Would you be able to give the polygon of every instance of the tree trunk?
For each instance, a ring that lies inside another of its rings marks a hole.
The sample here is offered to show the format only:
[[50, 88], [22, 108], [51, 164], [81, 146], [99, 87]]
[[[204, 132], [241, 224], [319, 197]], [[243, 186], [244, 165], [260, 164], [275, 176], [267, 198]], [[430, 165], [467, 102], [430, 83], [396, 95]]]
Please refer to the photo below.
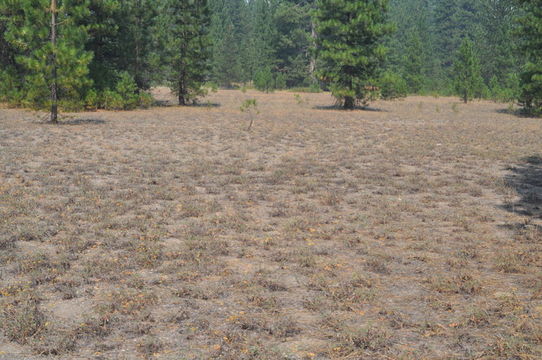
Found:
[[183, 74], [181, 74], [181, 78], [179, 79], [178, 90], [178, 104], [182, 106], [185, 106], [186, 104], [186, 93], [184, 85], [183, 76]]
[[135, 38], [135, 60], [134, 79], [137, 85], [137, 93], [139, 94], [143, 84], [140, 73], [141, 52], [140, 48], [141, 44], [141, 32], [143, 31], [142, 26], [141, 16], [142, 6], [141, 1], [138, 1], [136, 7], [137, 5], [136, 20], [137, 32]]
[[56, 44], [57, 36], [56, 32], [57, 24], [57, 0], [51, 0], [51, 40], [52, 50], [51, 63], [52, 69], [51, 92], [51, 106], [50, 121], [53, 123], [58, 123], [58, 95], [57, 74], [56, 51]]
[[355, 102], [353, 97], [348, 96], [344, 98], [344, 109], [348, 109], [349, 110], [354, 109]]
[[313, 51], [311, 51], [310, 57], [309, 72], [311, 81], [315, 84], [317, 83], [316, 74], [315, 75], [316, 65], [316, 60], [315, 56], [316, 46], [316, 41], [317, 35], [314, 20], [311, 20], [311, 37], [312, 41]]

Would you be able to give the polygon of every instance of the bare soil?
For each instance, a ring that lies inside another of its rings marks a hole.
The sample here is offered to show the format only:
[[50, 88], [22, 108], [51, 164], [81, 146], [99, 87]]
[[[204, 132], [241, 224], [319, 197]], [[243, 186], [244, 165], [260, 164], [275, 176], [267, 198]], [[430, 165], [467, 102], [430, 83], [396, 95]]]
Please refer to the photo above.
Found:
[[[0, 109], [0, 359], [487, 359], [542, 359], [542, 120], [519, 117], [505, 105], [481, 101], [465, 105], [453, 98], [410, 97], [402, 101], [372, 103], [370, 110], [342, 111], [333, 108], [330, 94], [309, 94], [221, 91], [206, 98], [201, 106], [186, 107], [166, 106], [170, 96], [162, 89], [157, 94], [165, 106], [133, 112], [99, 112], [70, 115], [59, 127], [42, 123], [36, 113]], [[244, 113], [238, 108], [248, 98], [257, 98], [259, 113]], [[251, 115], [255, 121], [251, 132], [246, 131]]]

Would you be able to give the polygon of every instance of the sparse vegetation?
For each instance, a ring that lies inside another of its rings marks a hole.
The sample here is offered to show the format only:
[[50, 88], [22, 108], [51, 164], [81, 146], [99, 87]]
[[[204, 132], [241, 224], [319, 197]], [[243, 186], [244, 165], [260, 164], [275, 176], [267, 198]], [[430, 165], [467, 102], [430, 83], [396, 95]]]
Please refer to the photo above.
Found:
[[248, 114], [249, 118], [249, 124], [248, 126], [247, 131], [251, 131], [254, 122], [254, 118], [259, 112], [258, 108], [257, 101], [256, 99], [248, 99], [244, 101], [240, 107], [241, 112], [246, 113]]
[[[333, 108], [323, 109], [309, 105], [334, 103], [329, 93], [303, 93], [303, 107], [291, 92], [227, 91], [209, 94], [209, 107], [160, 107], [143, 112], [92, 112], [92, 119], [54, 128], [29, 120], [29, 114], [19, 110], [0, 110], [0, 166], [4, 169], [0, 186], [0, 358], [31, 358], [263, 359], [541, 359], [542, 283], [540, 279], [542, 256], [541, 172], [542, 128], [538, 119], [517, 117], [500, 104], [484, 101], [459, 106], [456, 97], [408, 97], [400, 102], [375, 101], [376, 111], [343, 112]], [[246, 109], [258, 111], [258, 121], [249, 134], [239, 130], [242, 113], [239, 99], [252, 99]], [[153, 94], [159, 101], [175, 104], [177, 99], [163, 88]]]

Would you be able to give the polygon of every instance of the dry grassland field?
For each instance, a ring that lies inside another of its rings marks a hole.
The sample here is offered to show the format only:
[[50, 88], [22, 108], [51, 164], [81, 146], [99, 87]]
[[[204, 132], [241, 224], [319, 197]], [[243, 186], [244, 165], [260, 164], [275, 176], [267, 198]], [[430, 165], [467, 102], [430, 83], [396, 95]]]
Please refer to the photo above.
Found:
[[[0, 109], [0, 359], [260, 359], [394, 359], [401, 360], [440, 359], [542, 359], [542, 120], [518, 116], [505, 105], [479, 101], [464, 106], [455, 98], [411, 97], [401, 101], [372, 103], [370, 110], [342, 111], [333, 108], [330, 94], [309, 94], [220, 91], [205, 99], [205, 105], [184, 108], [165, 105], [148, 110], [73, 114], [58, 126], [41, 123], [34, 112]], [[256, 97], [259, 109], [251, 132], [246, 131], [251, 115], [239, 111], [242, 101]], [[168, 96], [162, 89], [157, 95], [166, 101]]]

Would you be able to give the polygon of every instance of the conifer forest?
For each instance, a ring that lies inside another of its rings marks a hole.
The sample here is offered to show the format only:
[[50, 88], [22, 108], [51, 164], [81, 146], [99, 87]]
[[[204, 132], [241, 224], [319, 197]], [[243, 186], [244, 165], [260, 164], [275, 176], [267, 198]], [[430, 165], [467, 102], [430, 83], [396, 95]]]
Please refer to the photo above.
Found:
[[[413, 94], [458, 95], [466, 101], [476, 98], [490, 99], [507, 102], [518, 101], [530, 112], [539, 113], [541, 105], [540, 3], [536, 1], [502, 0], [417, 0], [365, 1], [221, 0], [56, 0], [54, 12], [50, 0], [1, 0], [0, 5], [1, 48], [0, 59], [0, 99], [14, 106], [43, 107], [51, 103], [50, 90], [54, 81], [61, 107], [70, 110], [93, 109], [126, 109], [152, 104], [152, 99], [146, 91], [154, 86], [167, 84], [178, 97], [179, 104], [189, 104], [206, 93], [206, 89], [215, 87], [232, 88], [250, 85], [262, 90], [298, 88], [331, 90], [345, 107], [353, 107], [354, 102], [364, 103], [376, 95], [370, 89], [378, 87], [378, 97], [392, 98]], [[51, 42], [51, 28], [55, 29], [55, 41]]]

